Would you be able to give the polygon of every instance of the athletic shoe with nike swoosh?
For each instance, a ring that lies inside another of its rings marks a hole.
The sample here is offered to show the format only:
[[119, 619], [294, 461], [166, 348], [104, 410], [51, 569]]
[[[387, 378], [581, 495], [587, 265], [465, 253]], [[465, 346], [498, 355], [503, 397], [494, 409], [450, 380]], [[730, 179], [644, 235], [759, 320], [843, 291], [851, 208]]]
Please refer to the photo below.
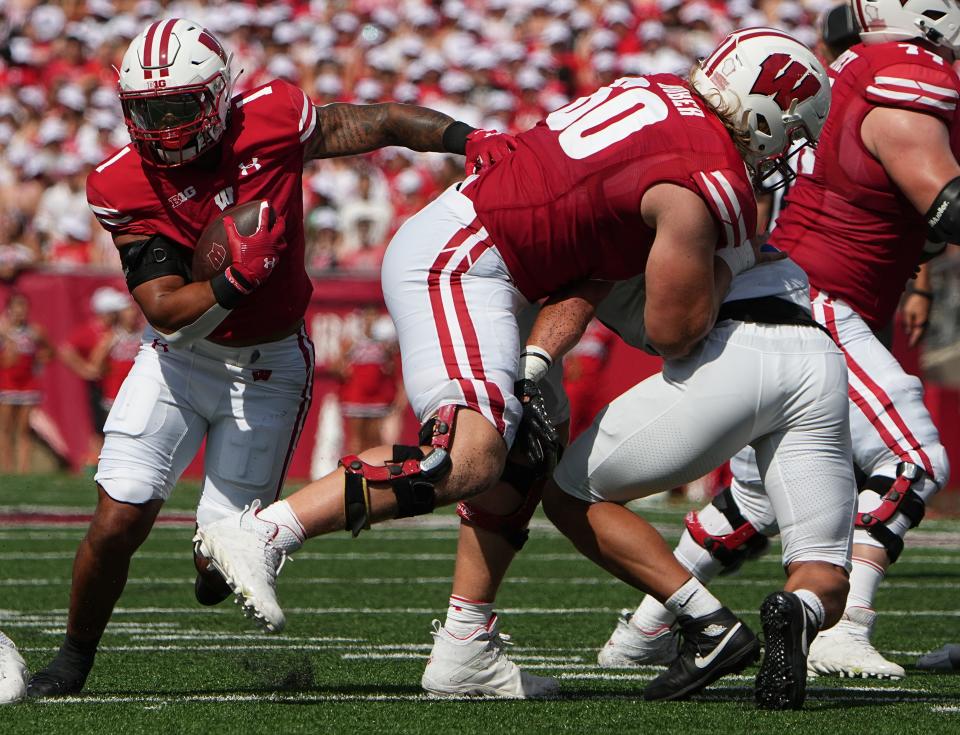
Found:
[[769, 595], [761, 605], [760, 615], [763, 628], [765, 653], [755, 682], [755, 700], [758, 708], [777, 710], [801, 708], [806, 695], [807, 658], [810, 645], [817, 633], [817, 627], [807, 615], [802, 599], [790, 592], [780, 591]]
[[697, 618], [678, 616], [678, 621], [681, 641], [680, 654], [666, 671], [651, 681], [644, 691], [644, 698], [649, 701], [683, 699], [698, 692], [724, 675], [741, 671], [758, 659], [760, 654], [760, 645], [752, 631], [725, 606], [714, 613]]

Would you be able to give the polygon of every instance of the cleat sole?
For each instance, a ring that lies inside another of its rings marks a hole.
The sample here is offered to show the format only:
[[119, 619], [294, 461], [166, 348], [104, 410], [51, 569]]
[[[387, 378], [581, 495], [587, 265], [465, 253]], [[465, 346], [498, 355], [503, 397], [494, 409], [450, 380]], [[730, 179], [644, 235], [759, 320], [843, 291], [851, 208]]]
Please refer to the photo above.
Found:
[[802, 649], [802, 639], [805, 614], [798, 599], [782, 593], [774, 593], [766, 598], [761, 607], [761, 618], [765, 639], [765, 653], [755, 682], [755, 700], [758, 708], [775, 710], [800, 709], [805, 699], [806, 691], [806, 657]]

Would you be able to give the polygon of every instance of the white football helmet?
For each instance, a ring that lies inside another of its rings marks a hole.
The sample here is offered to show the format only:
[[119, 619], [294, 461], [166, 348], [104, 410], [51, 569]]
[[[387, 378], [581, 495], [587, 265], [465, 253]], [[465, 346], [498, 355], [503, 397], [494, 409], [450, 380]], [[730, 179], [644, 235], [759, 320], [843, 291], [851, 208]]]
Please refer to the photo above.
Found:
[[[788, 164], [787, 156], [798, 155], [804, 146], [790, 146], [804, 139], [807, 145], [814, 146], [829, 112], [831, 93], [827, 72], [812, 51], [788, 34], [772, 28], [748, 28], [731, 33], [694, 71], [691, 78], [694, 87], [709, 102], [714, 105], [745, 138], [744, 160], [753, 177], [754, 185], [761, 190], [782, 186], [797, 176]], [[773, 187], [766, 184], [778, 172], [782, 179]]]
[[217, 39], [199, 24], [185, 19], [171, 18], [152, 23], [132, 41], [123, 58], [119, 72], [120, 101], [130, 137], [144, 158], [159, 166], [178, 166], [189, 162], [218, 142], [225, 131], [232, 92], [231, 59]]
[[960, 50], [960, 4], [955, 0], [850, 0], [861, 27], [860, 39], [867, 44], [872, 44], [899, 40], [924, 39], [936, 45], [944, 46], [956, 53]]

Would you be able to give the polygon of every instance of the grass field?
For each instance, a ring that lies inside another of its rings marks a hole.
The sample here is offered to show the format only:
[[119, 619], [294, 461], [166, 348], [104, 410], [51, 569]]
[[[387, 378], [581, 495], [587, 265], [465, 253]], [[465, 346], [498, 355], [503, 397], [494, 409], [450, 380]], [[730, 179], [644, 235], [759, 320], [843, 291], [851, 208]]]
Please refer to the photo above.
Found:
[[[928, 675], [912, 668], [918, 654], [960, 637], [960, 533], [957, 522], [929, 521], [916, 531], [880, 593], [881, 621], [875, 637], [878, 647], [909, 670], [902, 682], [847, 681], [822, 678], [811, 681], [805, 712], [758, 713], [752, 705], [753, 670], [722, 680], [694, 700], [681, 703], [644, 703], [638, 695], [655, 670], [608, 671], [595, 666], [596, 649], [606, 640], [620, 608], [636, 605], [638, 594], [593, 567], [541, 519], [498, 600], [504, 630], [513, 636], [512, 657], [528, 669], [562, 679], [563, 698], [550, 702], [434, 701], [422, 696], [418, 682], [430, 645], [430, 622], [444, 612], [453, 564], [457, 519], [448, 512], [367, 532], [354, 541], [345, 532], [310, 542], [284, 569], [278, 589], [289, 619], [283, 634], [269, 637], [253, 629], [230, 602], [209, 610], [195, 604], [190, 543], [192, 526], [181, 518], [193, 508], [195, 488], [179, 488], [158, 526], [133, 563], [130, 582], [104, 638], [85, 692], [79, 696], [0, 708], [0, 733], [211, 733], [377, 732], [382, 733], [638, 732], [675, 733], [960, 733], [960, 677]], [[91, 512], [94, 496], [90, 481], [64, 477], [19, 479], [0, 476], [0, 580], [0, 628], [16, 640], [32, 669], [40, 668], [55, 653], [63, 634], [73, 553], [86, 525], [70, 521], [72, 515]], [[714, 586], [720, 597], [756, 628], [758, 603], [781, 582], [778, 551]], [[684, 507], [643, 511], [674, 541]], [[50, 513], [47, 518], [11, 524], [12, 513]]]

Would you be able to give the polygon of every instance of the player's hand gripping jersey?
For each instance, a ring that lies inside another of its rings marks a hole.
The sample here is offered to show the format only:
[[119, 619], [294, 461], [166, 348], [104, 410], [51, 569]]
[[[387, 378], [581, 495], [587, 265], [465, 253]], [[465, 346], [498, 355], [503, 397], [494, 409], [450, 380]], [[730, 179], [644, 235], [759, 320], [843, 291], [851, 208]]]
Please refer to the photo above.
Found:
[[927, 223], [889, 177], [878, 160], [865, 149], [859, 130], [866, 115], [876, 107], [894, 107], [936, 116], [951, 129], [951, 144], [955, 154], [960, 156], [960, 127], [957, 123], [957, 103], [960, 96], [960, 78], [946, 61], [916, 44], [891, 42], [877, 45], [856, 45], [838, 58], [831, 67], [833, 101], [831, 111], [821, 135], [812, 172], [801, 171], [771, 238], [771, 243], [786, 252], [807, 272], [812, 286], [846, 302], [874, 329], [882, 328], [891, 320], [906, 282], [914, 274], [926, 239]]
[[463, 188], [521, 291], [531, 302], [584, 278], [618, 280], [642, 273], [656, 232], [642, 220], [640, 206], [644, 193], [656, 183], [671, 183], [690, 189], [704, 199], [715, 219], [720, 235], [718, 247], [741, 245], [756, 233], [756, 205], [747, 170], [722, 122], [692, 93], [685, 81], [675, 75], [653, 75], [644, 77], [623, 78], [548, 115], [533, 128], [517, 137], [517, 151]]
[[141, 158], [133, 144], [125, 146], [94, 169], [87, 181], [87, 198], [100, 223], [113, 234], [161, 235], [191, 251], [206, 225], [228, 208], [258, 199], [267, 199], [274, 210], [284, 215], [287, 248], [273, 276], [229, 315], [209, 337], [213, 339], [256, 340], [293, 325], [303, 317], [312, 288], [304, 266], [302, 174], [305, 144], [316, 125], [316, 111], [304, 92], [285, 81], [277, 80], [234, 98], [230, 112], [231, 119], [219, 147], [190, 166], [159, 168]]

